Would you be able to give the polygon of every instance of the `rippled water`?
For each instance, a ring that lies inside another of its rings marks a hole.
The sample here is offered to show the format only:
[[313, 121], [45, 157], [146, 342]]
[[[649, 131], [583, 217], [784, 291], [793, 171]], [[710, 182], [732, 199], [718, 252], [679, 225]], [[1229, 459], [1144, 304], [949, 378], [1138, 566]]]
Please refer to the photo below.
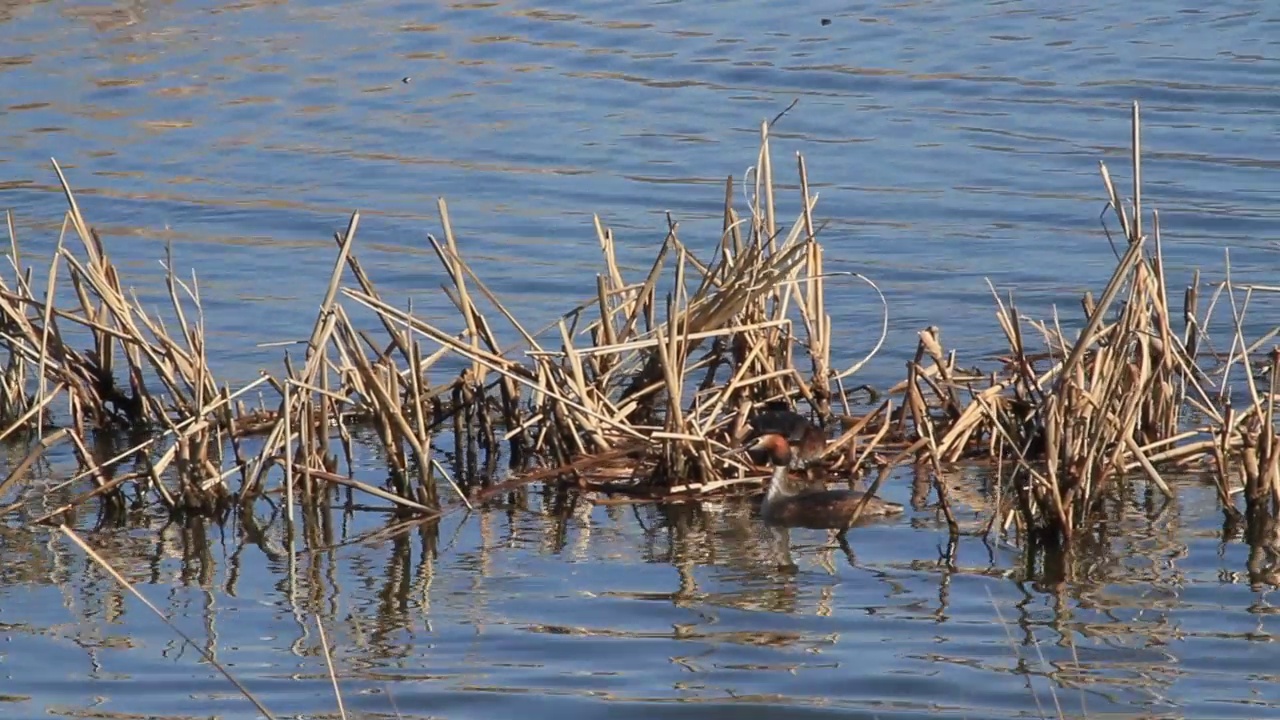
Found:
[[[280, 350], [253, 345], [307, 334], [332, 261], [332, 234], [357, 207], [363, 214], [357, 250], [382, 291], [429, 315], [446, 311], [425, 233], [439, 233], [434, 198], [446, 196], [462, 249], [492, 286], [536, 321], [552, 317], [598, 267], [592, 212], [616, 228], [629, 272], [640, 273], [674, 213], [690, 246], [707, 249], [718, 235], [723, 181], [754, 163], [759, 124], [800, 99], [775, 128], [775, 165], [784, 179], [795, 150], [806, 154], [831, 267], [868, 273], [889, 295], [895, 334], [865, 379], [895, 381], [915, 329], [936, 323], [967, 358], [999, 347], [984, 278], [1016, 292], [1024, 312], [1074, 307], [1081, 289], [1098, 289], [1114, 262], [1096, 218], [1103, 206], [1098, 160], [1126, 183], [1130, 101], [1143, 103], [1145, 202], [1161, 210], [1171, 279], [1183, 283], [1194, 265], [1216, 270], [1228, 246], [1236, 279], [1272, 281], [1280, 214], [1280, 10], [1264, 2], [1055, 5], [1035, 2], [767, 3], [726, 2], [560, 3], [553, 10], [516, 3], [134, 2], [89, 5], [0, 1], [0, 206], [13, 209], [28, 259], [50, 254], [64, 207], [48, 157], [62, 163], [86, 213], [141, 294], [157, 297], [163, 244], [173, 242], [179, 267], [198, 267], [217, 373], [235, 383], [278, 364]], [[798, 573], [780, 572], [769, 538], [743, 507], [706, 512], [580, 506], [567, 512], [535, 495], [527, 507], [448, 516], [435, 534], [319, 550], [382, 525], [378, 516], [360, 512], [297, 542], [308, 550], [291, 574], [279, 520], [217, 527], [99, 531], [91, 540], [280, 714], [336, 714], [311, 620], [322, 616], [334, 642], [349, 710], [370, 718], [643, 714], [794, 715], [1005, 717], [1055, 715], [1051, 684], [1067, 715], [1257, 717], [1278, 713], [1268, 575], [1249, 571], [1248, 546], [1223, 541], [1213, 497], [1188, 480], [1173, 507], [1127, 497], [1105, 535], [1066, 570], [1027, 565], [1015, 549], [962, 540], [955, 568], [937, 562], [945, 537], [930, 511], [856, 531], [854, 565], [819, 532], [791, 538]], [[7, 716], [244, 717], [248, 710], [227, 683], [62, 540], [20, 531], [11, 516], [0, 567], [0, 709]], [[873, 343], [880, 305], [856, 286], [827, 300], [853, 358]], [[911, 492], [904, 481], [886, 494], [905, 503]]]
[[[849, 556], [818, 531], [793, 531], [787, 558], [746, 508], [570, 508], [536, 494], [520, 506], [473, 515], [452, 514], [439, 525], [386, 541], [350, 542], [381, 523], [361, 512], [300, 532], [297, 565], [290, 566], [281, 524], [261, 515], [248, 524], [97, 532], [90, 542], [280, 715], [337, 716], [314, 621], [322, 618], [332, 644], [348, 710], [361, 717], [501, 717], [610, 716], [771, 717], [785, 704], [788, 715], [884, 718], [1040, 716], [1036, 701], [1053, 718], [1055, 697], [1068, 717], [1263, 717], [1280, 705], [1274, 666], [1275, 613], [1266, 584], [1250, 586], [1244, 545], [1221, 542], [1212, 494], [1186, 484], [1176, 507], [1147, 506], [1133, 498], [1097, 543], [1086, 543], [1063, 585], [1050, 580], [1059, 570], [1025, 567], [1016, 550], [964, 538], [952, 563], [939, 560], [946, 537], [929, 511], [856, 529]], [[6, 638], [0, 657], [13, 716], [58, 716], [245, 717], [247, 708], [225, 681], [68, 544], [10, 530], [4, 537], [6, 556], [30, 559], [4, 568], [0, 600]], [[909, 487], [888, 490], [891, 499], [908, 501]]]

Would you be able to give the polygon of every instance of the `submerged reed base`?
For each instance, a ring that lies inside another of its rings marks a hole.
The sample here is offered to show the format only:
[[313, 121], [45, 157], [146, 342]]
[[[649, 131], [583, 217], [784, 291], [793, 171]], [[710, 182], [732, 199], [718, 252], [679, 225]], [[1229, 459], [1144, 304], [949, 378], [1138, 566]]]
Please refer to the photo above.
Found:
[[[825, 273], [804, 160], [798, 157], [800, 212], [786, 224], [779, 221], [766, 123], [744, 216], [735, 211], [733, 179], [726, 183], [722, 235], [706, 259], [683, 243], [673, 219], [645, 276], [624, 278], [610, 229], [595, 221], [603, 264], [587, 301], [531, 332], [463, 259], [443, 199], [439, 204], [444, 239], [428, 238], [449, 280], [443, 292], [458, 312], [458, 329], [440, 328], [382, 298], [354, 254], [358, 212], [336, 239], [338, 255], [314, 325], [298, 357], [286, 352], [282, 371], [235, 390], [218, 382], [207, 360], [199, 286], [179, 278], [166, 256], [172, 315], [163, 321], [126, 291], [101, 239], [87, 224], [57, 163], [70, 210], [41, 286], [24, 262], [9, 218], [13, 279], [0, 278], [0, 439], [29, 438], [31, 451], [0, 483], [0, 511], [22, 511], [29, 492], [83, 491], [28, 522], [53, 522], [95, 496], [113, 508], [159, 502], [175, 513], [222, 514], [268, 494], [283, 494], [286, 508], [324, 506], [339, 486], [420, 521], [441, 515], [438, 474], [461, 495], [460, 508], [506, 495], [536, 481], [569, 483], [601, 502], [693, 500], [759, 491], [766, 473], [738, 451], [751, 414], [765, 404], [804, 405], [831, 434], [823, 461], [838, 478], [876, 473], [873, 492], [897, 465], [912, 464], [927, 474], [942, 517], [959, 533], [948, 497], [966, 492], [945, 479], [944, 468], [963, 462], [991, 462], [1001, 482], [989, 519], [976, 533], [1007, 532], [1065, 544], [1098, 521], [1100, 504], [1119, 483], [1142, 481], [1169, 496], [1168, 472], [1200, 471], [1216, 485], [1225, 514], [1254, 528], [1272, 527], [1280, 508], [1280, 449], [1274, 425], [1280, 349], [1258, 358], [1263, 339], [1246, 342], [1243, 316], [1253, 290], [1220, 283], [1201, 314], [1199, 274], [1185, 290], [1180, 320], [1170, 310], [1157, 213], [1144, 229], [1138, 111], [1134, 105], [1133, 198], [1126, 204], [1103, 164], [1103, 185], [1124, 239], [1115, 273], [1099, 297], [1085, 295], [1079, 333], [1065, 334], [1058, 320], [1030, 321], [991, 287], [1007, 350], [997, 367], [983, 374], [962, 370], [935, 327], [922, 330], [905, 378], [868, 412], [853, 414], [846, 383], [883, 345], [888, 309], [872, 353], [848, 368], [833, 367], [833, 329], [825, 294], [827, 280], [854, 273]], [[355, 480], [352, 428], [358, 424], [376, 436], [390, 473], [382, 487]], [[81, 472], [52, 488], [29, 485], [30, 469], [57, 443], [72, 444]], [[1213, 310], [1224, 296], [1231, 310], [1232, 343], [1225, 355], [1202, 352]], [[450, 477], [436, 457], [436, 438], [447, 436], [460, 477]], [[271, 388], [275, 406], [247, 408], [239, 397]], [[1233, 377], [1249, 391], [1241, 408], [1226, 393]], [[371, 311], [376, 327], [359, 328], [347, 312]], [[503, 346], [498, 329], [519, 339]], [[1260, 388], [1257, 370], [1271, 373]]]

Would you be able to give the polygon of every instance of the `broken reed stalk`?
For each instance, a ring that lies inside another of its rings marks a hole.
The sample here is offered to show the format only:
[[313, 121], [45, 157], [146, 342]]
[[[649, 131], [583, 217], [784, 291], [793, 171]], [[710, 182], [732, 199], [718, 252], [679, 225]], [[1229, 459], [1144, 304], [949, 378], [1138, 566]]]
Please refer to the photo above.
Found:
[[73, 530], [64, 525], [58, 525], [59, 531], [76, 545], [96, 564], [121, 586], [141, 602], [177, 635], [193, 648], [220, 673], [265, 717], [274, 720], [275, 716], [209, 652], [171, 622], [169, 618], [149, 601], [139, 591]]
[[318, 614], [316, 617], [316, 623], [321, 649], [326, 663], [326, 667], [331, 681], [339, 711], [339, 715], [342, 720], [347, 720], [347, 716], [337, 677], [323, 624], [322, 618]]

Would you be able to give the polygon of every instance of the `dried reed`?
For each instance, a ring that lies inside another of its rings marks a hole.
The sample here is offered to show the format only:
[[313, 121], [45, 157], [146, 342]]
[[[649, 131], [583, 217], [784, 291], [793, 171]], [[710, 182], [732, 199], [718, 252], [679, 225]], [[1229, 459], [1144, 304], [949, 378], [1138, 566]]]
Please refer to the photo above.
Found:
[[[541, 479], [646, 500], [687, 499], [757, 487], [764, 474], [745, 464], [738, 448], [750, 415], [761, 405], [807, 406], [820, 424], [844, 426], [822, 457], [835, 473], [859, 477], [878, 464], [877, 488], [897, 463], [915, 460], [931, 477], [940, 512], [955, 535], [959, 530], [942, 476], [947, 464], [995, 459], [1002, 484], [987, 530], [1013, 528], [1066, 542], [1093, 522], [1111, 486], [1139, 477], [1169, 496], [1169, 473], [1208, 468], [1226, 514], [1242, 518], [1232, 499], [1243, 494], [1248, 518], [1280, 514], [1280, 447], [1274, 425], [1280, 349], [1260, 363], [1255, 354], [1277, 331], [1247, 343], [1244, 317], [1255, 287], [1238, 299], [1228, 271], [1202, 313], [1199, 272], [1184, 292], [1180, 323], [1169, 301], [1158, 212], [1144, 231], [1140, 121], [1133, 105], [1132, 195], [1127, 204], [1105, 164], [1100, 166], [1107, 202], [1125, 240], [1114, 273], [1098, 297], [1084, 296], [1079, 332], [1069, 337], [1058, 319], [1030, 321], [991, 287], [1000, 330], [1008, 346], [999, 369], [984, 374], [962, 369], [937, 328], [922, 329], [904, 381], [889, 391], [902, 398], [853, 418], [843, 380], [860, 370], [885, 341], [887, 315], [869, 356], [841, 370], [825, 291], [835, 274], [826, 272], [805, 161], [797, 156], [799, 210], [788, 224], [780, 219], [767, 122], [761, 126], [759, 155], [741, 188], [748, 202], [740, 215], [732, 177], [726, 180], [721, 234], [705, 259], [691, 248], [672, 217], [644, 275], [625, 278], [613, 230], [594, 218], [602, 263], [588, 298], [531, 332], [462, 256], [445, 201], [438, 204], [443, 240], [427, 237], [446, 279], [441, 292], [457, 311], [458, 328], [440, 327], [382, 297], [354, 251], [359, 212], [335, 238], [338, 251], [314, 324], [297, 360], [286, 351], [282, 376], [259, 379], [280, 393], [276, 408], [247, 408], [217, 379], [208, 361], [199, 284], [178, 278], [169, 252], [164, 263], [173, 330], [127, 291], [100, 238], [84, 219], [62, 171], [54, 162], [69, 208], [41, 289], [23, 266], [12, 215], [8, 215], [13, 280], [0, 277], [0, 346], [8, 351], [0, 378], [0, 436], [42, 436], [65, 401], [69, 423], [40, 441], [0, 485], [0, 491], [20, 486], [40, 454], [58, 440], [70, 440], [92, 485], [44, 520], [92, 496], [117, 497], [129, 481], [175, 512], [216, 512], [272, 491], [267, 478], [278, 477], [289, 506], [322, 504], [341, 488], [371, 495], [398, 512], [430, 518], [441, 515], [440, 475], [467, 506]], [[382, 488], [354, 479], [353, 424], [366, 426], [378, 442], [390, 474]], [[148, 430], [153, 437], [108, 459], [92, 457], [90, 433]], [[1231, 313], [1232, 342], [1225, 355], [1214, 353], [1206, 331], [1220, 298]], [[452, 435], [456, 480], [434, 457], [441, 431]], [[1246, 407], [1234, 408], [1227, 382], [1238, 369], [1248, 391]], [[347, 312], [371, 310], [385, 338], [358, 327]], [[241, 441], [248, 433], [263, 436], [257, 453], [247, 454]], [[498, 324], [510, 327], [518, 340], [500, 345]], [[513, 477], [502, 478], [496, 462], [505, 451]], [[111, 467], [133, 459], [134, 472], [113, 476]], [[1253, 379], [1259, 364], [1271, 376], [1262, 390]], [[58, 305], [61, 295], [75, 296], [73, 308]]]
[[98, 553], [73, 530], [64, 525], [59, 525], [58, 529], [116, 582], [141, 602], [174, 632], [193, 648], [220, 673], [264, 716], [270, 720], [274, 720], [275, 716], [241, 683], [203, 647], [171, 622], [169, 618], [156, 607]]

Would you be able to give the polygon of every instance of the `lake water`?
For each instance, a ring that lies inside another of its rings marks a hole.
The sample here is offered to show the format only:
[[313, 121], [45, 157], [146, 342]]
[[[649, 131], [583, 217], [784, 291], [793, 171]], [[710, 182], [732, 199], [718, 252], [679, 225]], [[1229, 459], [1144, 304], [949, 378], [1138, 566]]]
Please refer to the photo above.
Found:
[[[13, 209], [26, 261], [44, 269], [65, 209], [48, 157], [61, 162], [87, 216], [143, 299], [162, 299], [158, 260], [172, 241], [179, 267], [198, 269], [217, 374], [235, 386], [279, 366], [280, 350], [257, 344], [307, 336], [333, 260], [333, 236], [354, 208], [363, 214], [356, 251], [384, 294], [439, 322], [451, 323], [426, 233], [440, 234], [434, 200], [446, 196], [462, 250], [489, 284], [536, 325], [588, 294], [599, 266], [592, 212], [615, 228], [628, 275], [644, 272], [673, 212], [686, 243], [704, 253], [718, 239], [724, 179], [754, 164], [760, 123], [800, 100], [774, 129], [775, 174], [788, 184], [779, 209], [795, 213], [794, 152], [806, 154], [830, 269], [860, 270], [883, 287], [892, 308], [890, 344], [861, 377], [878, 386], [898, 380], [916, 329], [937, 323], [964, 363], [1001, 348], [985, 278], [1015, 294], [1027, 314], [1074, 313], [1082, 290], [1099, 290], [1115, 263], [1097, 219], [1104, 206], [1099, 159], [1128, 187], [1129, 104], [1143, 103], [1145, 204], [1161, 210], [1171, 285], [1186, 283], [1194, 266], [1217, 279], [1228, 247], [1235, 280], [1273, 282], [1280, 234], [1280, 9], [1266, 3], [940, 2], [763, 4], [742, 2], [526, 3], [106, 2], [90, 5], [0, 1], [0, 207]], [[1029, 563], [1017, 548], [963, 538], [951, 564], [940, 560], [947, 533], [928, 509], [854, 531], [852, 559], [813, 530], [792, 533], [793, 572], [782, 570], [770, 537], [746, 507], [651, 508], [568, 506], [534, 491], [525, 506], [459, 514], [393, 541], [350, 542], [386, 524], [377, 513], [355, 512], [296, 538], [300, 553], [291, 564], [282, 524], [264, 503], [256, 522], [181, 528], [138, 516], [130, 527], [88, 533], [89, 541], [281, 716], [338, 716], [313, 621], [324, 621], [351, 716], [422, 718], [620, 716], [1056, 717], [1068, 717], [1280, 717], [1272, 566], [1223, 529], [1213, 494], [1189, 477], [1168, 506], [1135, 490], [1065, 570]], [[218, 673], [60, 537], [28, 531], [14, 514], [0, 527], [0, 713], [5, 717], [251, 717], [252, 709]], [[850, 360], [874, 343], [881, 305], [865, 287], [829, 288], [828, 304]], [[982, 520], [983, 477], [957, 479], [973, 488], [967, 524]], [[891, 501], [912, 501], [909, 476], [883, 491]]]

